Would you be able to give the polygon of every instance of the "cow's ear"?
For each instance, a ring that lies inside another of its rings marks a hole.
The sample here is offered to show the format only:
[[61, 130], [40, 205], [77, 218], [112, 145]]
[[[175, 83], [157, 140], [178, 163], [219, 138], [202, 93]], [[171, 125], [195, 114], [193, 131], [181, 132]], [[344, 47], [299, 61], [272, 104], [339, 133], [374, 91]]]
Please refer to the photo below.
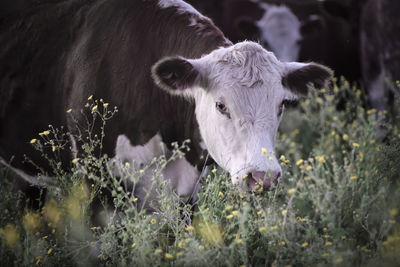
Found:
[[285, 73], [282, 78], [282, 85], [293, 93], [298, 96], [305, 96], [308, 92], [309, 88], [314, 87], [318, 89], [322, 88], [326, 86], [333, 75], [333, 71], [329, 68], [325, 66], [315, 63], [300, 63], [295, 62], [291, 63], [286, 63], [286, 69]]
[[167, 57], [157, 62], [152, 68], [152, 77], [156, 84], [161, 88], [171, 93], [175, 94], [179, 94], [183, 93], [187, 91], [194, 86], [199, 77], [199, 73], [192, 64], [188, 60], [181, 57]]
[[243, 38], [245, 38], [249, 40], [255, 40], [259, 38], [260, 34], [260, 30], [256, 22], [247, 17], [239, 17], [235, 22], [235, 27]]

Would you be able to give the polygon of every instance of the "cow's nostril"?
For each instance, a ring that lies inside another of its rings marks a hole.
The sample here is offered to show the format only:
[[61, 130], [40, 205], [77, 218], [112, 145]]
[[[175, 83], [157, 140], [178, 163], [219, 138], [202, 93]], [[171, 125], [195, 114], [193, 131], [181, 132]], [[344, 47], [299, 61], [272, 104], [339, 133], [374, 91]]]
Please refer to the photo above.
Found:
[[256, 186], [260, 186], [266, 189], [270, 189], [278, 184], [278, 180], [281, 175], [281, 171], [270, 171], [266, 172], [262, 171], [253, 171], [248, 174], [248, 179], [247, 181], [249, 188], [253, 190], [259, 188]]

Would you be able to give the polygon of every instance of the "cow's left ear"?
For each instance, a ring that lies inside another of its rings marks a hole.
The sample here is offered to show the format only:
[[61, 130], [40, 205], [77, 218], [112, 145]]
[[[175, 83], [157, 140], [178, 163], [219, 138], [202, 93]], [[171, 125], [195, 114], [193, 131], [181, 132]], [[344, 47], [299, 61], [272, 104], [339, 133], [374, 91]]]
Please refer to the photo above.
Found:
[[168, 57], [162, 59], [155, 64], [152, 68], [152, 77], [156, 84], [161, 88], [165, 90], [170, 93], [179, 94], [188, 93], [187, 91], [194, 86], [199, 78], [199, 73], [193, 65], [187, 59], [180, 57]]
[[286, 71], [282, 78], [282, 85], [296, 95], [301, 96], [305, 96], [308, 92], [309, 88], [315, 87], [315, 88], [319, 89], [326, 86], [331, 78], [333, 77], [333, 71], [329, 68], [325, 66], [315, 63], [299, 63], [295, 62], [291, 63], [285, 63]]

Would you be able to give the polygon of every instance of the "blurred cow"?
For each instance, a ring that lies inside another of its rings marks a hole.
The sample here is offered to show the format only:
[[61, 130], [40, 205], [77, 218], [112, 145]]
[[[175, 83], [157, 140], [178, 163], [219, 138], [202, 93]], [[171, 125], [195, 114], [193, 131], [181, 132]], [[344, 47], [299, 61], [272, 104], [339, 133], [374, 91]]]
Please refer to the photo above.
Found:
[[187, 0], [194, 5], [204, 9], [205, 14], [209, 15], [233, 43], [244, 40], [258, 41], [266, 48], [275, 53], [280, 60], [289, 61], [297, 60], [304, 61], [312, 61], [328, 65], [335, 70], [336, 75], [342, 75], [352, 81], [359, 81], [361, 77], [361, 70], [359, 57], [358, 30], [354, 21], [356, 21], [352, 7], [351, 2], [330, 0], [324, 1], [306, 0], [302, 1], [284, 0], [211, 0]]
[[391, 95], [395, 94], [399, 97], [399, 87], [395, 86], [395, 81], [400, 79], [400, 21], [399, 17], [400, 11], [400, 1], [394, 0], [366, 0], [362, 6], [361, 25], [361, 45], [362, 73], [364, 82], [367, 89], [371, 105], [378, 110], [386, 109]]

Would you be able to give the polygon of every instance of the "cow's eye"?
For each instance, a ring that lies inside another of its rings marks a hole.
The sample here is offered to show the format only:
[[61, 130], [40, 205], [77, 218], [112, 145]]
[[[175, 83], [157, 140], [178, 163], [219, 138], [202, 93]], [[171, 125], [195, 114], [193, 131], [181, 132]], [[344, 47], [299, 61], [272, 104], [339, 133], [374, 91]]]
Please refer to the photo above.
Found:
[[285, 103], [283, 102], [285, 101], [281, 102], [280, 106], [279, 104], [278, 116], [279, 118], [282, 114], [284, 109]]
[[278, 113], [278, 117], [281, 116], [286, 105], [287, 106], [292, 106], [296, 104], [297, 102], [296, 100], [288, 99], [284, 99], [281, 103], [279, 107]]
[[218, 110], [219, 111], [223, 113], [227, 111], [227, 108], [225, 104], [219, 101], [216, 102], [216, 107]]
[[230, 118], [229, 112], [228, 109], [224, 103], [220, 101], [217, 101], [216, 104], [216, 108], [220, 113], [225, 115], [229, 117]]

